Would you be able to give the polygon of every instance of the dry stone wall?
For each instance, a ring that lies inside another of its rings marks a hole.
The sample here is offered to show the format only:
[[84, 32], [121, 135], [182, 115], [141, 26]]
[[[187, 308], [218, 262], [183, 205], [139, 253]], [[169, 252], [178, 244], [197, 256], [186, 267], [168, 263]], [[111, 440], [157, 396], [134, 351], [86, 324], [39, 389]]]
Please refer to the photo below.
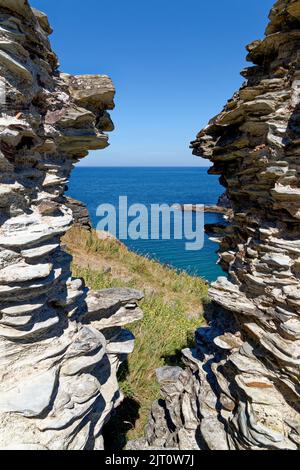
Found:
[[300, 449], [300, 441], [300, 233], [300, 4], [300, 0], [278, 0], [271, 11], [265, 38], [248, 45], [248, 60], [254, 64], [241, 72], [246, 80], [240, 90], [230, 99], [221, 113], [210, 121], [192, 144], [194, 154], [208, 159], [214, 164], [209, 173], [220, 175], [234, 214], [230, 225], [220, 235], [220, 259], [229, 276], [219, 278], [209, 289], [214, 305], [214, 312], [208, 316], [209, 326], [197, 330], [195, 348], [182, 351], [186, 369], [166, 367], [158, 370], [157, 377], [161, 386], [162, 398], [153, 405], [145, 439], [129, 444], [130, 448], [151, 447], [189, 449]]
[[143, 317], [136, 301], [142, 298], [142, 293], [129, 289], [111, 289], [95, 292], [87, 290], [82, 280], [73, 278], [70, 271], [71, 257], [61, 249], [60, 239], [72, 223], [72, 212], [65, 203], [64, 191], [72, 166], [90, 150], [103, 149], [109, 144], [105, 132], [114, 129], [108, 111], [113, 108], [115, 91], [111, 80], [105, 76], [73, 76], [59, 72], [57, 58], [52, 50], [48, 38], [51, 31], [46, 15], [31, 8], [26, 0], [0, 0], [0, 444], [1, 449], [103, 449], [102, 429], [112, 410], [123, 399], [118, 387], [116, 373], [120, 362], [132, 351], [134, 338], [123, 326]]

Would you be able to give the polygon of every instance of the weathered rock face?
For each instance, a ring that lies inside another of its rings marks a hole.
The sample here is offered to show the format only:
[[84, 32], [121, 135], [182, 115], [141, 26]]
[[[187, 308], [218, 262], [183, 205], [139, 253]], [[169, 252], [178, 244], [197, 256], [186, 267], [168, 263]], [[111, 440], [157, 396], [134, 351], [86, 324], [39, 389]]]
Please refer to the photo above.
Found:
[[195, 155], [204, 156], [214, 163], [211, 173], [221, 175], [221, 182], [226, 187], [234, 213], [232, 225], [226, 228], [220, 249], [222, 264], [229, 271], [229, 279], [221, 278], [211, 286], [210, 293], [216, 307], [210, 319], [210, 326], [197, 331], [195, 349], [182, 351], [187, 368], [165, 368], [158, 371], [163, 399], [154, 405], [146, 432], [146, 440], [131, 444], [133, 448], [145, 444], [155, 447], [174, 447], [184, 449], [300, 449], [300, 389], [299, 385], [300, 355], [300, 177], [300, 72], [299, 68], [300, 32], [300, 0], [279, 0], [272, 9], [265, 39], [248, 45], [248, 59], [255, 65], [242, 71], [246, 82], [217, 117], [213, 118], [192, 144]]
[[143, 296], [140, 292], [126, 289], [106, 290], [98, 292], [88, 291], [81, 280], [72, 278], [70, 271], [70, 256], [60, 248], [60, 238], [72, 223], [72, 211], [65, 206], [64, 189], [73, 164], [91, 149], [100, 149], [107, 146], [107, 137], [102, 131], [114, 129], [107, 110], [113, 108], [114, 88], [109, 78], [104, 76], [72, 76], [58, 73], [56, 56], [52, 51], [47, 37], [51, 30], [45, 15], [30, 8], [26, 0], [0, 0], [0, 277], [0, 449], [103, 449], [102, 428], [112, 410], [121, 399], [116, 377], [119, 364], [133, 348], [133, 336], [123, 326], [142, 317], [136, 301]]

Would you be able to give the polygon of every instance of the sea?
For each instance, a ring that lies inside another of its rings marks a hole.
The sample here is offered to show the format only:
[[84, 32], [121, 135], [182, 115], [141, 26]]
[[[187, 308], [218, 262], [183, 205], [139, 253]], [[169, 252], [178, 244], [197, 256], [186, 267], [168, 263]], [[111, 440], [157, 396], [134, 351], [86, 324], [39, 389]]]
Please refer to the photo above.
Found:
[[[208, 168], [198, 167], [87, 167], [77, 166], [73, 171], [68, 186], [67, 195], [85, 203], [89, 211], [94, 228], [96, 228], [100, 219], [97, 215], [97, 207], [102, 204], [110, 204], [118, 209], [120, 196], [127, 196], [129, 205], [137, 203], [143, 204], [149, 209], [151, 204], [202, 204], [209, 205], [216, 204], [219, 197], [225, 190], [220, 184], [217, 176], [207, 174]], [[186, 251], [186, 240], [161, 240], [141, 240], [122, 240], [130, 250], [176, 268], [201, 277], [210, 282], [216, 280], [218, 276], [225, 275], [217, 263], [218, 257], [217, 253], [218, 245], [205, 234], [203, 248], [196, 251]], [[225, 222], [223, 216], [219, 214], [205, 213], [205, 224]]]

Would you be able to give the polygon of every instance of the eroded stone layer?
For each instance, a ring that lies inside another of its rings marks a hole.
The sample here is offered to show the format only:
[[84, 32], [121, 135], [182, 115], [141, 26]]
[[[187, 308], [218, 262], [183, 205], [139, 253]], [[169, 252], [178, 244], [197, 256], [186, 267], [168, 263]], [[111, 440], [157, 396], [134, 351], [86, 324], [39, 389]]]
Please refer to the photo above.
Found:
[[300, 177], [300, 72], [299, 68], [300, 48], [300, 0], [278, 0], [271, 12], [265, 38], [248, 45], [248, 60], [255, 64], [241, 72], [246, 81], [217, 117], [213, 118], [192, 144], [194, 154], [205, 157], [214, 163], [210, 173], [221, 175], [221, 182], [226, 188], [234, 214], [230, 226], [225, 228], [220, 247], [221, 262], [230, 275], [219, 279], [210, 287], [210, 295], [214, 303], [214, 312], [208, 319], [211, 326], [197, 330], [195, 349], [183, 351], [186, 369], [168, 367], [157, 371], [163, 398], [153, 406], [145, 440], [130, 445], [134, 448], [145, 445], [189, 449], [300, 449], [300, 391], [299, 382], [300, 350]]
[[29, 7], [27, 0], [0, 0], [0, 267], [0, 449], [103, 449], [102, 428], [112, 410], [121, 400], [116, 375], [119, 364], [133, 348], [133, 337], [123, 326], [140, 318], [142, 314], [136, 303], [143, 296], [140, 292], [128, 289], [113, 289], [96, 292], [89, 291], [81, 280], [72, 278], [70, 270], [71, 257], [61, 249], [60, 239], [72, 223], [72, 211], [65, 205], [64, 190], [73, 164], [87, 154], [88, 150], [105, 148], [108, 144], [104, 131], [112, 131], [113, 125], [107, 110], [113, 109], [114, 86], [107, 76], [73, 76], [59, 73], [56, 56], [51, 49], [48, 37], [51, 31], [46, 15]]

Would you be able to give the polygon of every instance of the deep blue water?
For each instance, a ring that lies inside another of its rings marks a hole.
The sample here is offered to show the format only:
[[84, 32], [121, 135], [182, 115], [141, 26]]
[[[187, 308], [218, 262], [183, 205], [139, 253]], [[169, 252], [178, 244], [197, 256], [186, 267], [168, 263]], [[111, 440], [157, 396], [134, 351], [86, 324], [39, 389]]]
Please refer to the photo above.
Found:
[[[141, 203], [147, 206], [156, 203], [163, 203], [172, 204], [177, 203], [196, 204], [215, 204], [218, 198], [224, 189], [219, 184], [217, 176], [207, 175], [207, 168], [114, 168], [103, 168], [75, 167], [69, 185], [68, 195], [85, 203], [89, 210], [94, 227], [100, 222], [95, 212], [99, 204], [108, 203], [118, 206], [119, 196], [128, 196], [128, 204]], [[130, 249], [144, 255], [148, 255], [162, 262], [212, 281], [224, 273], [216, 263], [218, 257], [216, 253], [218, 245], [214, 243], [205, 235], [204, 247], [198, 251], [185, 251], [185, 240], [128, 240], [124, 242]], [[205, 223], [216, 223], [224, 221], [222, 215], [206, 213], [205, 218]]]

